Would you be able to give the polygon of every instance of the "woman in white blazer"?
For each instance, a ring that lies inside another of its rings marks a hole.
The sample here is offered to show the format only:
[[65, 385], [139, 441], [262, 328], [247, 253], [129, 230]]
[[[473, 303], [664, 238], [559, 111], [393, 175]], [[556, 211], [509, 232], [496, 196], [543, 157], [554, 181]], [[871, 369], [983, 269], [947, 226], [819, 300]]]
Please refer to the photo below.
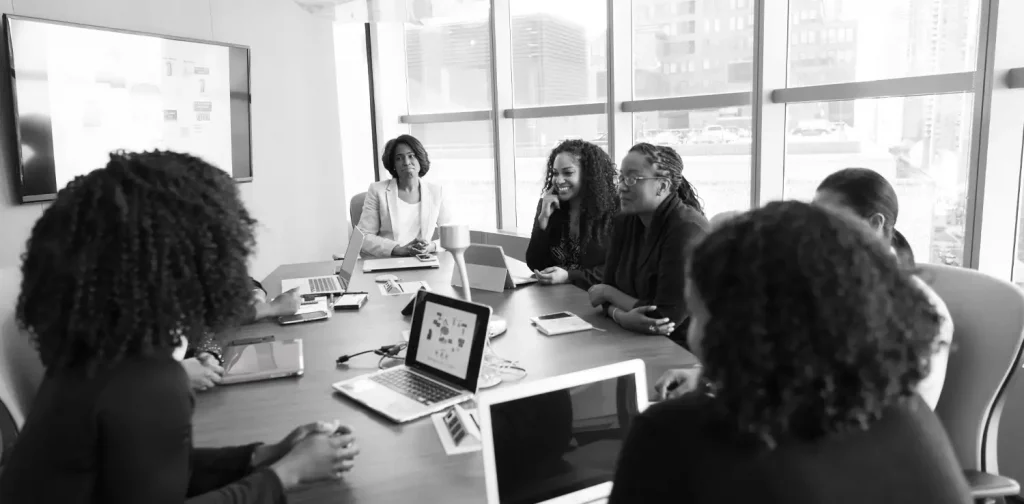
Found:
[[409, 256], [437, 252], [438, 244], [433, 238], [438, 226], [450, 223], [451, 218], [441, 186], [422, 180], [430, 168], [429, 157], [421, 142], [409, 135], [402, 135], [387, 142], [382, 159], [385, 169], [392, 175], [392, 179], [371, 184], [365, 197], [361, 218], [356, 226], [366, 235], [362, 250], [364, 254], [374, 257]]

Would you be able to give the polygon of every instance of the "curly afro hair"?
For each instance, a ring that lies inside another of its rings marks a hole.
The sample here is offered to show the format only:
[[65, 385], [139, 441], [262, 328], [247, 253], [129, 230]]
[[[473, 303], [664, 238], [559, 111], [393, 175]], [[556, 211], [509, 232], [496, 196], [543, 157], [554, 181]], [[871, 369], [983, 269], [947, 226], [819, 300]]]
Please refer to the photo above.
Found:
[[251, 282], [246, 263], [254, 244], [254, 221], [241, 203], [235, 184], [226, 173], [191, 155], [157, 151], [142, 153], [113, 153], [107, 166], [75, 179], [61, 191], [33, 228], [22, 264], [23, 280], [15, 314], [20, 325], [31, 333], [46, 368], [84, 367], [89, 374], [128, 357], [164, 353], [168, 355], [181, 344], [181, 335], [197, 342], [205, 332], [224, 329], [249, 315]]
[[395, 154], [399, 145], [406, 145], [417, 159], [420, 169], [418, 176], [421, 177], [425, 176], [430, 170], [430, 160], [427, 151], [421, 142], [413, 136], [404, 134], [388, 141], [385, 145], [382, 160], [383, 165], [388, 173], [394, 178], [398, 177], [396, 166]]
[[777, 202], [728, 220], [694, 249], [688, 271], [690, 293], [702, 303], [707, 315], [699, 345], [708, 380], [724, 418], [734, 432], [772, 448], [780, 436], [811, 440], [833, 433], [865, 428], [881, 416], [884, 409], [913, 395], [917, 383], [927, 375], [941, 319], [925, 295], [867, 226], [851, 217], [802, 202]]
[[547, 161], [547, 173], [543, 192], [547, 193], [552, 190], [554, 183], [554, 163], [558, 154], [567, 153], [573, 155], [579, 163], [581, 184], [580, 193], [580, 215], [587, 217], [581, 220], [581, 244], [584, 248], [592, 240], [596, 243], [601, 243], [605, 237], [610, 235], [612, 222], [620, 207], [616, 178], [616, 166], [612, 159], [604, 150], [592, 143], [577, 138], [563, 141], [552, 150]]

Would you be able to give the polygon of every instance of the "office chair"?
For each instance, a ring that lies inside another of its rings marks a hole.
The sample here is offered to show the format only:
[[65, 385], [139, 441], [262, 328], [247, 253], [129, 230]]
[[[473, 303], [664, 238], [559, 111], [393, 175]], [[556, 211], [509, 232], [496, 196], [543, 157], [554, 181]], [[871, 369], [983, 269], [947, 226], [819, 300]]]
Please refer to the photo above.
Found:
[[367, 192], [362, 192], [353, 197], [350, 202], [350, 219], [353, 227], [359, 224], [364, 203]]
[[1024, 291], [1010, 283], [974, 270], [940, 265], [919, 265], [921, 278], [932, 287], [948, 306], [954, 325], [953, 341], [945, 381], [936, 411], [946, 430], [976, 500], [1000, 499], [1020, 493], [1020, 485], [1014, 480], [999, 475], [997, 449], [1000, 419], [1005, 401], [1007, 387], [1014, 371], [1021, 365], [1022, 347], [1024, 343]]

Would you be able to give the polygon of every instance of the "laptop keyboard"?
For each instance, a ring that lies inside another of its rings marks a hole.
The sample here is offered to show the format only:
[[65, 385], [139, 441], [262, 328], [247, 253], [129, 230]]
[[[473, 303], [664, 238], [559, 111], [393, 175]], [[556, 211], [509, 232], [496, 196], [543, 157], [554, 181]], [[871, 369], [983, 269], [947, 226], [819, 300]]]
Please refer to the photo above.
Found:
[[317, 277], [315, 278], [310, 278], [309, 283], [310, 293], [315, 294], [338, 292], [333, 278], [329, 277]]
[[370, 379], [395, 391], [426, 405], [430, 405], [448, 400], [461, 395], [461, 393], [424, 378], [403, 368], [391, 372], [373, 375]]

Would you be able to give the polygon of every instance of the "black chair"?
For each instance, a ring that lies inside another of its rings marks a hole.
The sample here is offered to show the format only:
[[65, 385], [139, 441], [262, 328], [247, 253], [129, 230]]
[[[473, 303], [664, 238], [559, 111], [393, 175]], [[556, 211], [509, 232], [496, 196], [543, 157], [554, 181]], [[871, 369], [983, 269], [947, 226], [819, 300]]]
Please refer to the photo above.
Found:
[[977, 502], [997, 502], [1020, 493], [1020, 486], [1016, 480], [999, 475], [997, 447], [1000, 420], [1006, 397], [1007, 387], [1014, 372], [1020, 367], [1024, 345], [1024, 291], [1014, 285], [974, 270], [937, 265], [920, 265], [921, 276], [947, 304], [954, 324], [953, 344], [950, 353], [946, 378], [936, 411], [946, 430], [970, 486], [972, 495]]

